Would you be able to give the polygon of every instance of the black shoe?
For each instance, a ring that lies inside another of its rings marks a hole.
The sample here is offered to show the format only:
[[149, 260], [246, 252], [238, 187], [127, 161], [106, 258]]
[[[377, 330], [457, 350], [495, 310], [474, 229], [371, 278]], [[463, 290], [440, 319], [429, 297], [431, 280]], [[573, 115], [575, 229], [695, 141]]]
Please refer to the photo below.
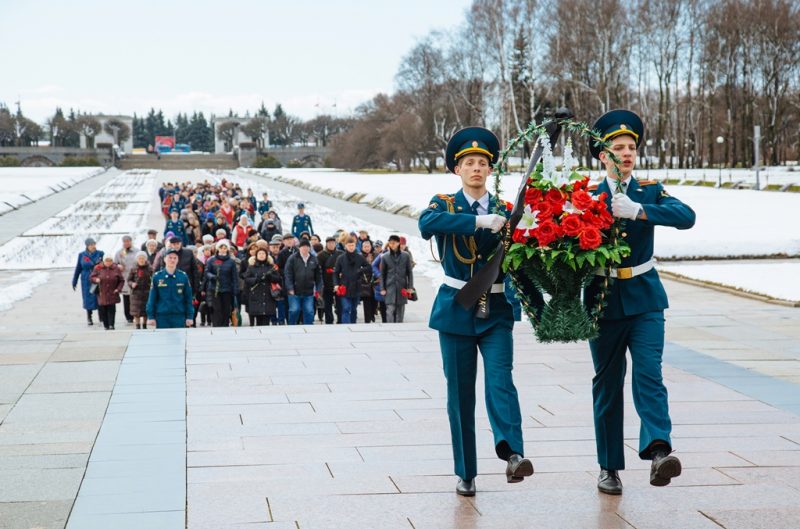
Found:
[[676, 477], [681, 475], [682, 469], [681, 462], [677, 457], [670, 455], [666, 452], [662, 451], [658, 451], [653, 454], [650, 477], [650, 484], [654, 486], [665, 486], [670, 484], [672, 478]]
[[88, 326], [93, 326], [93, 322], [92, 320], [88, 320]]
[[467, 480], [459, 479], [456, 489], [456, 493], [459, 495], [469, 497], [475, 496], [476, 490], [474, 480]]
[[507, 482], [510, 483], [517, 483], [523, 481], [524, 477], [527, 477], [533, 475], [534, 469], [531, 461], [518, 454], [513, 454], [509, 457], [506, 470]]
[[138, 324], [137, 322], [136, 327], [135, 325], [136, 330], [140, 330], [141, 328], [141, 324]]
[[623, 487], [617, 470], [611, 470], [601, 469], [597, 486], [600, 492], [611, 495], [621, 495]]
[[115, 328], [113, 325], [109, 327], [111, 331], [112, 330], [115, 330]]

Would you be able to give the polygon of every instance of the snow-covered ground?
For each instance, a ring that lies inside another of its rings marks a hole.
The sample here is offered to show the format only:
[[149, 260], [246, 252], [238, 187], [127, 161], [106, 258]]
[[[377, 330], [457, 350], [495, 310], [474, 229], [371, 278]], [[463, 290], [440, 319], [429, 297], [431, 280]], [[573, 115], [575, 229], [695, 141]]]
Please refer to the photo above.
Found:
[[47, 282], [49, 278], [49, 272], [41, 271], [17, 274], [1, 279], [0, 280], [0, 311], [9, 310], [15, 302], [30, 297], [35, 288]]
[[711, 261], [699, 263], [676, 263], [660, 264], [659, 268], [675, 274], [689, 278], [726, 286], [747, 292], [765, 295], [776, 299], [800, 302], [800, 260], [786, 261], [759, 262], [755, 261]]
[[[685, 231], [662, 227], [657, 227], [656, 244], [656, 255], [661, 258], [734, 257], [782, 254], [800, 255], [800, 224], [797, 220], [795, 212], [800, 209], [800, 194], [673, 185], [667, 187], [668, 192], [691, 206], [697, 212], [697, 223], [693, 229]], [[368, 174], [328, 170], [290, 169], [250, 171], [262, 175], [306, 182], [322, 190], [342, 191], [346, 194], [357, 192], [367, 194], [360, 202], [367, 203], [379, 196], [385, 197], [397, 204], [407, 204], [417, 211], [425, 208], [434, 194], [457, 191], [460, 187], [460, 178], [451, 174]], [[520, 181], [520, 175], [509, 175], [503, 178], [503, 196], [507, 199], [515, 194]], [[646, 176], [640, 171], [638, 177]]]
[[317, 204], [310, 200], [270, 188], [260, 180], [244, 178], [233, 172], [204, 172], [208, 174], [209, 180], [218, 181], [221, 174], [227, 180], [238, 184], [244, 189], [250, 187], [258, 198], [264, 191], [268, 191], [276, 211], [282, 220], [284, 232], [288, 231], [293, 217], [296, 213], [296, 206], [299, 201], [305, 202], [307, 212], [312, 218], [314, 231], [323, 239], [341, 229], [351, 232], [363, 229], [369, 233], [371, 240], [380, 240], [386, 243], [389, 235], [396, 234], [407, 237], [408, 246], [416, 263], [414, 273], [426, 275], [437, 288], [443, 278], [442, 266], [432, 260], [430, 243], [421, 238], [418, 233], [401, 233], [389, 226], [383, 226], [368, 222], [358, 217]]
[[121, 247], [121, 236], [128, 233], [136, 239], [142, 239], [147, 229], [144, 225], [151, 201], [155, 199], [153, 183], [156, 171], [132, 170], [117, 175], [105, 185], [81, 200], [0, 247], [0, 269], [16, 270], [57, 268], [74, 266], [76, 257], [84, 248], [84, 240], [91, 235], [97, 242], [97, 247], [107, 253], [114, 252]]
[[0, 169], [0, 215], [64, 190], [75, 185], [81, 181], [103, 172], [104, 168], [94, 167], [29, 167], [6, 167]]

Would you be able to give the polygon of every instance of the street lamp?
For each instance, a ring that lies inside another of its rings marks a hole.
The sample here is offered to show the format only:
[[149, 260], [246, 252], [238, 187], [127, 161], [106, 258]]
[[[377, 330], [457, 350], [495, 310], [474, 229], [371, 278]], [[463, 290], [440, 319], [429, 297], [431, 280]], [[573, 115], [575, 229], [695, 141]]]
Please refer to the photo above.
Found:
[[645, 156], [647, 171], [647, 178], [649, 181], [649, 173], [651, 162], [648, 157], [647, 148], [652, 146], [654, 141], [650, 138], [648, 138], [645, 143]]
[[[719, 188], [721, 188], [721, 173], [722, 169], [723, 161], [721, 161], [719, 166], [718, 187]], [[716, 143], [721, 147], [724, 142], [724, 138], [721, 136], [717, 136], [716, 141]]]

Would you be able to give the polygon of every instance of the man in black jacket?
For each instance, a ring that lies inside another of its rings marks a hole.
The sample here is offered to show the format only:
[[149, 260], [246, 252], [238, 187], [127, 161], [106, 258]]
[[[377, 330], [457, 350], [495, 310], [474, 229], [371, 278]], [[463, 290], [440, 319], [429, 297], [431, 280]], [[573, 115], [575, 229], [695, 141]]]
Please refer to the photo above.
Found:
[[299, 250], [288, 258], [285, 268], [285, 281], [289, 304], [289, 325], [297, 325], [302, 306], [303, 324], [313, 324], [315, 311], [315, 298], [319, 296], [323, 288], [321, 269], [317, 258], [310, 253], [310, 242], [306, 239], [300, 239]]
[[360, 298], [360, 287], [361, 275], [372, 271], [371, 267], [360, 253], [356, 252], [356, 238], [351, 236], [345, 240], [345, 252], [337, 258], [334, 270], [334, 290], [341, 299], [342, 307], [342, 323], [356, 323], [357, 315], [357, 308]]
[[334, 320], [334, 310], [335, 308], [336, 320], [337, 325], [341, 320], [341, 307], [339, 299], [334, 295], [333, 282], [333, 276], [336, 260], [343, 252], [336, 248], [336, 240], [333, 236], [326, 239], [326, 248], [316, 256], [322, 269], [323, 281], [323, 292], [322, 294], [324, 305], [325, 324], [332, 324]]

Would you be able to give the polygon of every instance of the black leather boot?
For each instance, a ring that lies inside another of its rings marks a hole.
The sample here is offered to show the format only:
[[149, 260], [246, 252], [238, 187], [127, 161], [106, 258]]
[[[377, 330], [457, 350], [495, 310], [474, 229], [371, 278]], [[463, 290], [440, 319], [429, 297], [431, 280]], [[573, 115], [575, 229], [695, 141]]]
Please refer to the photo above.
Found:
[[93, 324], [92, 310], [87, 310], [87, 322], [89, 326], [92, 326]]
[[621, 495], [623, 487], [617, 470], [611, 470], [601, 469], [598, 479], [598, 484], [597, 486], [600, 492], [611, 495]]
[[650, 484], [654, 486], [665, 486], [670, 484], [672, 478], [680, 476], [682, 470], [682, 466], [680, 461], [677, 457], [670, 455], [666, 449], [660, 450], [654, 451], [651, 465]]
[[523, 481], [524, 477], [527, 477], [533, 475], [534, 469], [531, 461], [518, 454], [513, 454], [509, 457], [506, 470], [507, 482], [510, 483], [517, 483]]
[[474, 480], [467, 480], [459, 479], [456, 489], [456, 493], [459, 495], [468, 497], [475, 496], [476, 490]]

